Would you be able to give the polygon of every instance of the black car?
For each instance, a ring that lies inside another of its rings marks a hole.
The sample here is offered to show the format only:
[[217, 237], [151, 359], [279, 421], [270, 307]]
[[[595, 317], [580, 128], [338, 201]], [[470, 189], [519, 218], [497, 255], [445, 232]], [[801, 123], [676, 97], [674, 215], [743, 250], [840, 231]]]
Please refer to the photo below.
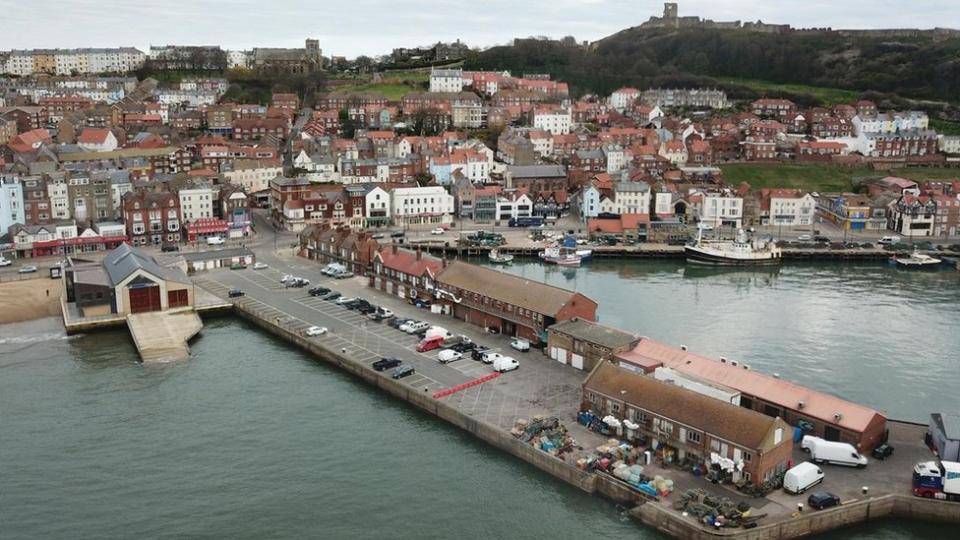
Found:
[[812, 494], [808, 497], [808, 505], [812, 508], [820, 510], [840, 505], [840, 498], [832, 493], [824, 491], [819, 491]]
[[891, 456], [894, 452], [894, 448], [885, 442], [877, 447], [872, 451], [872, 456], [879, 460], [883, 460], [887, 457]]
[[400, 379], [414, 374], [415, 370], [412, 366], [406, 365], [395, 368], [391, 376], [394, 379]]
[[489, 349], [477, 347], [472, 350], [471, 355], [472, 359], [477, 361], [481, 361], [484, 353], [488, 352]]
[[471, 351], [477, 348], [476, 344], [472, 342], [465, 343], [461, 342], [456, 344], [451, 347], [451, 349], [457, 352], [464, 353]]
[[322, 297], [322, 300], [331, 301], [339, 299], [342, 295], [339, 293], [334, 291], [327, 295]]
[[816, 242], [830, 242], [830, 240], [828, 237], [821, 235], [815, 235], [812, 239]]
[[161, 247], [161, 252], [175, 252], [179, 251], [179, 247], [177, 244], [173, 243], [164, 243]]
[[393, 328], [399, 329], [399, 327], [406, 323], [410, 321], [410, 319], [400, 318], [396, 318], [391, 319], [388, 324]]
[[233, 288], [228, 291], [228, 297], [230, 298], [234, 298], [244, 296], [245, 293], [243, 291], [239, 289]]
[[321, 296], [331, 292], [330, 289], [322, 287], [314, 287], [307, 292], [312, 296]]
[[393, 357], [385, 357], [372, 363], [372, 368], [376, 371], [381, 372], [391, 368], [397, 367], [402, 363], [400, 359]]
[[392, 238], [401, 238], [405, 236], [405, 232], [401, 231], [397, 231], [390, 234], [391, 239]]
[[353, 299], [342, 303], [340, 305], [348, 309], [352, 309], [359, 304], [359, 300], [357, 299]]
[[377, 307], [372, 305], [362, 305], [357, 308], [357, 311], [365, 315], [377, 312]]

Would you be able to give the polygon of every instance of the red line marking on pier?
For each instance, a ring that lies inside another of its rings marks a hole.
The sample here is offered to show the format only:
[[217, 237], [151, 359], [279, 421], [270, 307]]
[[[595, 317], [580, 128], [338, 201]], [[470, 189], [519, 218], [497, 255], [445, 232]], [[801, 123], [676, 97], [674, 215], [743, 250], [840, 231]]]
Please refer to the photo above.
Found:
[[438, 391], [432, 394], [432, 398], [437, 399], [451, 395], [458, 392], [484, 383], [494, 379], [502, 375], [498, 372], [494, 372], [484, 376], [453, 387]]

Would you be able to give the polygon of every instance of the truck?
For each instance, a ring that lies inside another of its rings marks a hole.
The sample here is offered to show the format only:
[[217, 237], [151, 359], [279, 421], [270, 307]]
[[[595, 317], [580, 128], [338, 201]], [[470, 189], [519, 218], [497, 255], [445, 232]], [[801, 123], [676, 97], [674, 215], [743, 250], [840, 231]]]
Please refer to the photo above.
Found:
[[846, 443], [831, 441], [808, 435], [803, 437], [801, 444], [803, 450], [810, 453], [812, 459], [816, 464], [825, 463], [857, 467], [862, 468], [866, 466], [868, 462], [867, 458], [859, 453], [853, 445]]
[[944, 461], [928, 461], [917, 463], [914, 468], [912, 486], [913, 494], [918, 497], [930, 498], [942, 500], [960, 501], [960, 463]]
[[541, 227], [544, 223], [544, 218], [539, 216], [531, 216], [529, 217], [524, 217], [510, 218], [508, 222], [509, 227]]

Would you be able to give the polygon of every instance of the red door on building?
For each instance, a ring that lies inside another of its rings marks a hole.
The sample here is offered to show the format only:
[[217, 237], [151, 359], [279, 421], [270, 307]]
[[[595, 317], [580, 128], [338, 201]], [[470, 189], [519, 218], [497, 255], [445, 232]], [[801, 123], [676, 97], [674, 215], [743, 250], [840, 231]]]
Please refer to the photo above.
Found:
[[168, 292], [168, 307], [172, 309], [173, 308], [184, 307], [188, 306], [188, 292], [186, 289], [169, 291]]
[[129, 287], [130, 299], [130, 313], [140, 313], [144, 312], [157, 311], [161, 309], [160, 287], [157, 285], [151, 285], [147, 286]]

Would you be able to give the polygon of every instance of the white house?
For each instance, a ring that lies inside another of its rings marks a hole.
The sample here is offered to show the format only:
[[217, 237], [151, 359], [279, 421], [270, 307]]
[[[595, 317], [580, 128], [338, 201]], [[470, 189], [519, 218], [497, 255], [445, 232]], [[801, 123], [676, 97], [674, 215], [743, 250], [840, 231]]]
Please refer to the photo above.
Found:
[[607, 166], [606, 172], [611, 174], [620, 172], [622, 170], [627, 166], [626, 154], [622, 146], [614, 144], [604, 144], [601, 148], [604, 154]]
[[[119, 170], [115, 171], [110, 171], [111, 195], [112, 204], [117, 215], [122, 215], [121, 209], [122, 207], [122, 199], [123, 195], [132, 190], [132, 183], [129, 172], [125, 170]], [[48, 192], [51, 190], [48, 184]]]
[[368, 224], [373, 223], [384, 224], [389, 223], [391, 216], [391, 194], [377, 185], [365, 194], [365, 214]]
[[672, 164], [677, 165], [682, 165], [686, 163], [688, 159], [688, 152], [686, 146], [682, 141], [677, 140], [673, 140], [662, 143], [659, 150], [659, 155], [669, 159]]
[[939, 138], [939, 147], [941, 151], [946, 154], [951, 154], [953, 155], [960, 154], [960, 135], [941, 135]]
[[71, 211], [70, 200], [67, 181], [64, 175], [51, 175], [47, 182], [47, 190], [52, 210], [53, 219], [58, 220], [71, 219]]
[[442, 186], [428, 186], [424, 187], [399, 188], [394, 189], [392, 195], [392, 214], [395, 222], [399, 224], [443, 224], [451, 222], [454, 209], [454, 198]]
[[621, 214], [648, 214], [650, 207], [650, 186], [644, 182], [619, 182], [614, 184], [614, 213]]
[[461, 92], [463, 89], [463, 69], [432, 69], [430, 77], [430, 81], [429, 92]]
[[182, 189], [178, 191], [183, 222], [188, 223], [200, 219], [213, 217], [214, 208], [217, 203], [217, 193], [210, 184], [197, 183], [192, 186]]
[[282, 163], [278, 160], [273, 161], [247, 160], [233, 160], [231, 169], [222, 171], [223, 176], [227, 182], [240, 186], [247, 194], [263, 191], [269, 189], [270, 180], [283, 175]]
[[109, 152], [115, 150], [118, 146], [118, 140], [109, 129], [101, 128], [88, 128], [83, 130], [77, 140], [77, 145], [89, 152]]
[[543, 107], [534, 108], [533, 123], [534, 128], [547, 131], [554, 135], [564, 135], [570, 133], [572, 122], [572, 115], [570, 109], [558, 109]]
[[600, 212], [600, 202], [601, 195], [599, 190], [594, 185], [589, 185], [582, 190], [580, 194], [580, 213], [581, 219], [585, 221], [591, 218], [596, 218]]
[[762, 190], [760, 203], [761, 215], [761, 224], [792, 227], [793, 226], [808, 226], [813, 224], [816, 207], [816, 201], [811, 194], [792, 189]]
[[497, 210], [496, 212], [498, 220], [506, 220], [533, 216], [533, 201], [524, 193], [520, 193], [516, 191], [511, 191], [501, 195], [497, 199]]
[[723, 226], [738, 228], [742, 228], [743, 206], [743, 199], [729, 192], [711, 192], [702, 194], [703, 198], [698, 217], [700, 222], [716, 227]]
[[542, 130], [531, 130], [528, 135], [530, 140], [533, 144], [535, 152], [542, 158], [543, 158], [553, 155], [554, 143], [554, 139], [552, 134]]
[[918, 130], [925, 130], [929, 128], [929, 116], [923, 111], [909, 111], [907, 112], [899, 112], [881, 113], [871, 117], [865, 117], [855, 116], [852, 121], [857, 135], [870, 133], [887, 134], [892, 134], [903, 131]]
[[14, 224], [24, 224], [25, 222], [23, 191], [21, 182], [19, 178], [15, 176], [2, 176], [0, 179], [0, 232], [5, 234], [10, 226]]
[[620, 112], [631, 107], [635, 101], [639, 98], [641, 94], [640, 90], [633, 88], [620, 88], [612, 93], [609, 99], [609, 103], [610, 107]]

